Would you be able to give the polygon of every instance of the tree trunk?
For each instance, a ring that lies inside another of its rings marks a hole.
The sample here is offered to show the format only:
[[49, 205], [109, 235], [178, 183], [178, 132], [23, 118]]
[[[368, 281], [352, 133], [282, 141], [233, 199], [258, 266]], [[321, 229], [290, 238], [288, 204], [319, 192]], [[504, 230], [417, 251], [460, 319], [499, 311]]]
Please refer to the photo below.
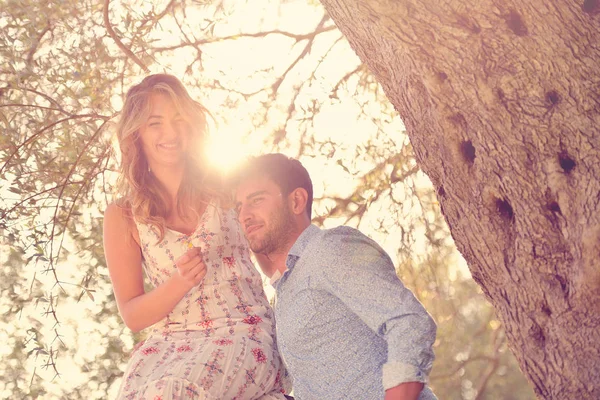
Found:
[[403, 0], [322, 0], [327, 10], [359, 56], [375, 74], [406, 125], [418, 162], [436, 187], [442, 210], [457, 246], [469, 264], [473, 276], [496, 309], [505, 326], [511, 348], [539, 398], [554, 399], [600, 399], [600, 158], [599, 154], [600, 98], [600, 0], [553, 1], [531, 0], [519, 1], [459, 0], [433, 1]]

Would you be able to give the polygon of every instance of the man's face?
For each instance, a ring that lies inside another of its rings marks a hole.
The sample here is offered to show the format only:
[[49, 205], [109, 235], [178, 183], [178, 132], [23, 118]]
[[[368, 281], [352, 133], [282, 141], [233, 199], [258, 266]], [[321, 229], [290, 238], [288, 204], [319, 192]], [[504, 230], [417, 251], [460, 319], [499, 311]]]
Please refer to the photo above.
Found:
[[293, 215], [289, 207], [287, 196], [283, 196], [279, 187], [272, 180], [265, 178], [251, 178], [239, 185], [236, 192], [236, 207], [239, 221], [254, 253], [270, 254], [282, 249], [288, 243], [293, 232]]

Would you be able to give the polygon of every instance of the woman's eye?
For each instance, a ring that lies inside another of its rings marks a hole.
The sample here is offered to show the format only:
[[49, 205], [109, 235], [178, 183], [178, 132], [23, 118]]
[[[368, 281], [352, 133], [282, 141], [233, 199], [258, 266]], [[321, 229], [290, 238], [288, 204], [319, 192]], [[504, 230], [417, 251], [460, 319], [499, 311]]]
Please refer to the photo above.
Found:
[[153, 122], [151, 123], [147, 126], [153, 127], [160, 126], [161, 123], [159, 122]]

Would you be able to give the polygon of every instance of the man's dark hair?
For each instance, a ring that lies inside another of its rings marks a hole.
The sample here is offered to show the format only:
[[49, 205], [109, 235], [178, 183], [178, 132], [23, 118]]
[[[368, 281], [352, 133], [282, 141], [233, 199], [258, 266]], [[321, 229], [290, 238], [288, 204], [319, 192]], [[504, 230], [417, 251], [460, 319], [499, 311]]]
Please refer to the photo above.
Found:
[[233, 188], [237, 188], [242, 182], [248, 179], [265, 177], [271, 180], [281, 189], [282, 195], [286, 196], [299, 187], [306, 190], [308, 194], [306, 208], [310, 220], [311, 214], [313, 199], [313, 188], [311, 179], [307, 171], [301, 163], [297, 160], [286, 156], [280, 153], [272, 153], [250, 158], [244, 163], [237, 170], [233, 175], [231, 183]]

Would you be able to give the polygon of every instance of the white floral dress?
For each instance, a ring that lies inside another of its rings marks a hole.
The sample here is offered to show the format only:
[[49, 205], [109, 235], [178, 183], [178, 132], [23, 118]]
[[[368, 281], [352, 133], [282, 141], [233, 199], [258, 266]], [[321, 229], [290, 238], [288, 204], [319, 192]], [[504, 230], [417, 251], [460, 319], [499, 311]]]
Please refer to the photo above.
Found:
[[196, 230], [189, 235], [166, 229], [163, 241], [157, 243], [159, 237], [155, 228], [137, 222], [143, 257], [144, 269], [153, 286], [160, 285], [176, 271], [175, 261], [191, 246], [200, 247], [207, 267], [207, 273], [202, 283], [188, 292], [167, 317], [152, 327], [147, 339], [132, 355], [124, 375], [117, 399], [143, 400], [206, 399], [253, 399], [268, 400], [283, 399], [287, 380], [275, 343], [275, 327], [273, 313], [263, 290], [261, 277], [250, 260], [248, 247], [234, 212], [209, 204]]

